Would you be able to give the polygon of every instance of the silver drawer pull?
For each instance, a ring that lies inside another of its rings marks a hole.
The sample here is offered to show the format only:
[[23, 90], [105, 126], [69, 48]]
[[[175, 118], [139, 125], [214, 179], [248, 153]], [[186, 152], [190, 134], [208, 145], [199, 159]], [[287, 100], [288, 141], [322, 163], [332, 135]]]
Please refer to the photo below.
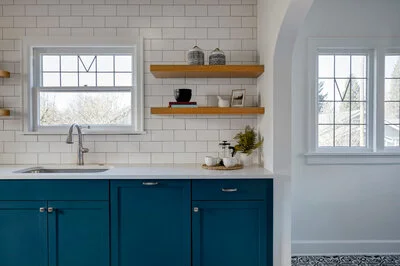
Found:
[[194, 207], [193, 210], [195, 213], [199, 212], [199, 208], [198, 207]]
[[158, 185], [158, 182], [142, 182], [143, 185], [148, 186], [153, 186]]
[[55, 210], [54, 209], [53, 207], [49, 207], [48, 210], [49, 213], [51, 213]]
[[39, 211], [42, 213], [46, 211], [46, 208], [42, 207], [38, 209], [40, 210]]
[[236, 188], [222, 188], [222, 190], [221, 188], [222, 192], [236, 192], [239, 190]]

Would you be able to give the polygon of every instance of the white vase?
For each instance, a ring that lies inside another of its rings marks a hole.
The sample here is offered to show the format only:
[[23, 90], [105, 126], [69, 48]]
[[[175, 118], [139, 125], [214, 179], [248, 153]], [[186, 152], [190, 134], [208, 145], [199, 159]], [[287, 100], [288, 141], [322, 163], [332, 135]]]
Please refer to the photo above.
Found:
[[239, 155], [240, 163], [241, 164], [244, 166], [249, 166], [253, 164], [253, 154], [240, 153]]

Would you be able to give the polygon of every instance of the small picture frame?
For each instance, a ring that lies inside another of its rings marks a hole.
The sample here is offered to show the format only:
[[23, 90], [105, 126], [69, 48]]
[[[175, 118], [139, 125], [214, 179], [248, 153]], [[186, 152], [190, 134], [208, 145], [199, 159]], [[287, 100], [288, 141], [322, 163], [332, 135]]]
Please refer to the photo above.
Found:
[[231, 103], [231, 107], [244, 107], [245, 97], [245, 89], [238, 89], [236, 90], [232, 90]]

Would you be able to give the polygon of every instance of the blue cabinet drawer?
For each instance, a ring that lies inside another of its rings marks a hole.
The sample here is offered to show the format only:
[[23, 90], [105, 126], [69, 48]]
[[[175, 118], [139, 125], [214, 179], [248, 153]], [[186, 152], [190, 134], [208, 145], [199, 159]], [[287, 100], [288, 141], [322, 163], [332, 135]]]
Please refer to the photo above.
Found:
[[11, 180], [6, 181], [0, 181], [0, 200], [16, 200], [20, 201], [25, 200], [72, 200], [109, 200], [109, 180]]
[[271, 179], [267, 180], [192, 180], [192, 200], [266, 200], [268, 196], [272, 195], [273, 184]]

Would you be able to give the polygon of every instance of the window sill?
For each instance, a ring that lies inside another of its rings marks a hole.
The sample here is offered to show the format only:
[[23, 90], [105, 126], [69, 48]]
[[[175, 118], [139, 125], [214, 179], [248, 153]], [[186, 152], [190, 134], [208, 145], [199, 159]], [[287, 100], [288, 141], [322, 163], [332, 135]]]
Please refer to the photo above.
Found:
[[400, 164], [400, 152], [375, 152], [341, 153], [319, 153], [313, 152], [304, 154], [306, 160], [306, 164], [311, 165], [351, 165], [374, 164]]

